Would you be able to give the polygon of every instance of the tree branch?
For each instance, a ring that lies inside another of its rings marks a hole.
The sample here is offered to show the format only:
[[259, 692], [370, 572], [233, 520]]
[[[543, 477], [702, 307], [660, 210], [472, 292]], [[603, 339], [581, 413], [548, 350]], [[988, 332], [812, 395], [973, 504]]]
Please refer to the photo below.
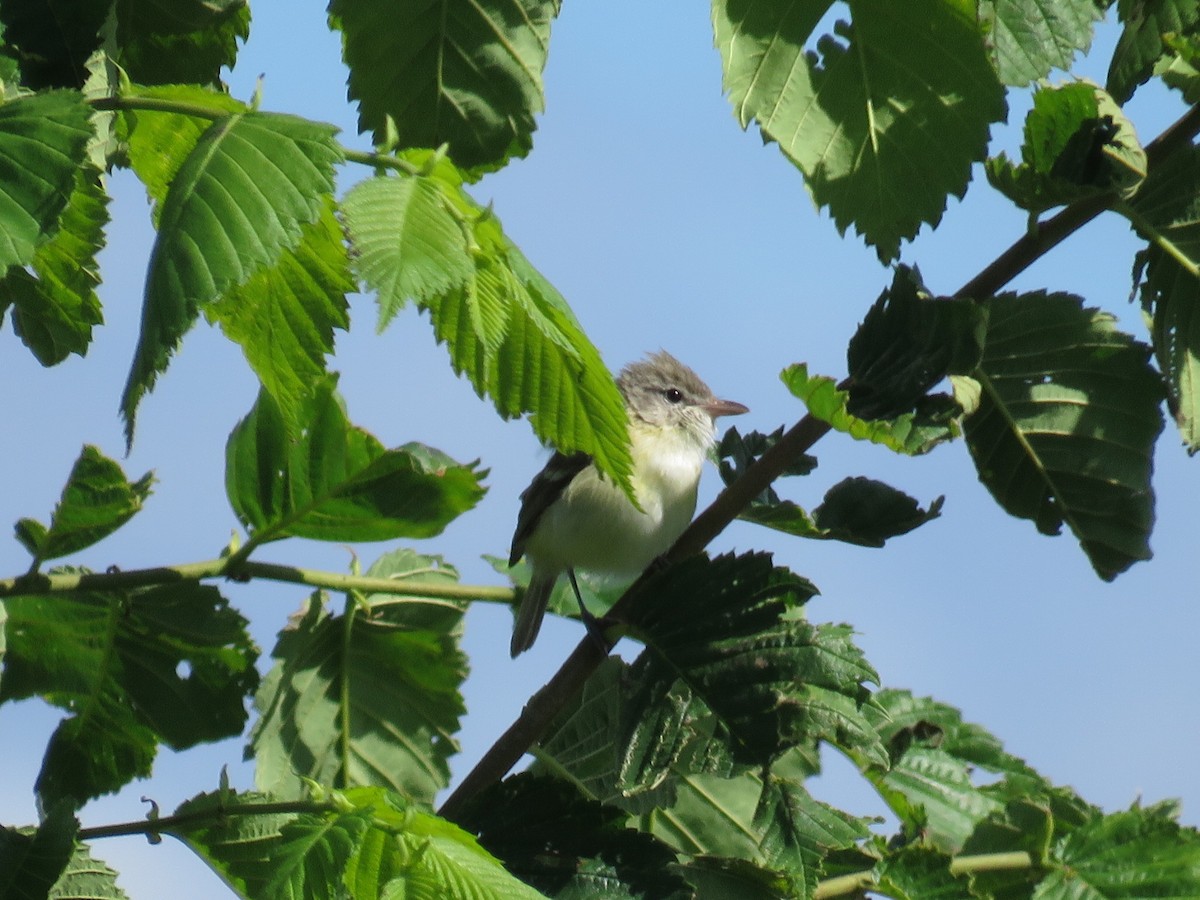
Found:
[[[490, 784], [503, 778], [543, 733], [564, 706], [570, 702], [620, 637], [608, 634], [602, 644], [588, 635], [575, 649], [547, 684], [532, 696], [514, 723], [502, 734], [444, 802], [438, 814], [453, 820], [470, 798]], [[795, 459], [829, 431], [829, 425], [806, 415], [699, 515], [666, 554], [666, 561], [671, 564], [699, 552]], [[1115, 194], [1073, 203], [1038, 227], [1036, 234], [1024, 235], [955, 293], [954, 297], [990, 297], [1048, 251], [1117, 201]], [[1200, 132], [1200, 104], [1195, 105], [1146, 147], [1150, 169]], [[623, 612], [633, 605], [648, 576], [644, 573], [617, 601], [608, 616], [620, 622]]]
[[331, 802], [301, 801], [277, 801], [273, 802], [220, 804], [215, 807], [188, 813], [80, 829], [75, 837], [81, 841], [110, 837], [144, 834], [148, 836], [154, 836], [208, 821], [217, 821], [232, 816], [299, 814], [320, 814], [339, 811]]
[[[1030, 854], [1022, 851], [1000, 853], [969, 855], [952, 858], [948, 867], [952, 875], [963, 875], [994, 871], [1021, 870], [1033, 868], [1035, 864]], [[878, 882], [872, 870], [864, 870], [820, 881], [812, 894], [813, 900], [828, 900], [835, 897], [859, 896], [877, 886]]]
[[45, 574], [38, 572], [0, 579], [0, 598], [18, 595], [127, 590], [142, 587], [219, 578], [246, 580], [257, 578], [347, 592], [378, 593], [469, 601], [477, 600], [511, 603], [515, 592], [510, 587], [465, 585], [444, 581], [407, 580], [351, 575], [266, 562], [240, 561], [235, 564], [229, 557], [208, 561], [128, 571], [112, 570], [106, 572]]

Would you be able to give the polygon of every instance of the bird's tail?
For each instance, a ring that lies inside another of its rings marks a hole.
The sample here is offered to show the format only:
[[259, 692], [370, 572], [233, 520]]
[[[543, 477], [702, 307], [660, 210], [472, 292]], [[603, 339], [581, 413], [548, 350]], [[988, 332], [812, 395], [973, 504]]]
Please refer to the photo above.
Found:
[[535, 569], [529, 584], [522, 597], [516, 616], [510, 647], [510, 654], [514, 658], [532, 646], [539, 632], [549, 602], [550, 596], [558, 577], [558, 573], [540, 573]]

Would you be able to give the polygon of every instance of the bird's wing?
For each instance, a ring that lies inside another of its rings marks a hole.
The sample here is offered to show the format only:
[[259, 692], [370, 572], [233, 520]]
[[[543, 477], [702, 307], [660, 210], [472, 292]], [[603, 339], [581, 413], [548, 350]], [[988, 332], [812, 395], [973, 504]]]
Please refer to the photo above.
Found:
[[568, 485], [593, 460], [588, 453], [578, 452], [568, 455], [556, 452], [520, 496], [522, 502], [511, 546], [509, 565], [513, 565], [524, 555], [526, 543], [547, 508], [554, 503]]

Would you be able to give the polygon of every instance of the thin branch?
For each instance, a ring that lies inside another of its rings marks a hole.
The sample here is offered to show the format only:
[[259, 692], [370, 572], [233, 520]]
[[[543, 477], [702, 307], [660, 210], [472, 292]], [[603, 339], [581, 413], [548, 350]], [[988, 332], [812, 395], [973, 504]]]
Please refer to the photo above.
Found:
[[144, 834], [150, 836], [173, 832], [194, 825], [236, 816], [294, 814], [319, 814], [337, 811], [337, 806], [328, 802], [304, 801], [278, 801], [274, 802], [219, 804], [215, 807], [188, 813], [80, 829], [75, 836], [81, 841], [110, 837]]
[[[954, 875], [964, 875], [998, 871], [1027, 870], [1036, 866], [1030, 854], [1022, 851], [988, 854], [964, 855], [951, 859], [948, 870]], [[820, 881], [812, 894], [813, 900], [828, 900], [836, 897], [857, 896], [877, 886], [877, 881], [872, 870], [864, 870]]]
[[[504, 777], [538, 739], [564, 706], [572, 700], [620, 636], [609, 633], [602, 643], [589, 636], [580, 643], [545, 686], [533, 695], [513, 724], [500, 736], [444, 802], [438, 814], [454, 820], [468, 800], [484, 788]], [[830, 425], [806, 415], [695, 519], [665, 556], [668, 563], [675, 562], [701, 551], [714, 538], [795, 459], [829, 431]], [[1053, 247], [1117, 201], [1114, 195], [1074, 203], [1038, 227], [1036, 234], [1025, 234], [957, 292], [956, 297], [990, 297]], [[1197, 104], [1146, 147], [1149, 169], [1200, 133], [1200, 108]], [[619, 622], [625, 610], [634, 604], [648, 576], [644, 572], [610, 611], [609, 616]]]
[[512, 603], [514, 593], [511, 587], [466, 585], [440, 580], [397, 579], [351, 575], [266, 562], [248, 561], [233, 564], [227, 557], [208, 561], [136, 570], [87, 573], [30, 573], [0, 580], [0, 598], [30, 594], [48, 594], [90, 591], [117, 591], [159, 585], [223, 578], [246, 580], [257, 578], [345, 592], [353, 591], [455, 600]]

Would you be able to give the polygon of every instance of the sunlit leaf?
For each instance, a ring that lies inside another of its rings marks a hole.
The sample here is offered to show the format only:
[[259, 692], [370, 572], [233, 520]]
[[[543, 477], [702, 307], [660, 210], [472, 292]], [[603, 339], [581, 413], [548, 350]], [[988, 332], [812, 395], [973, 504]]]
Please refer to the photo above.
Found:
[[1117, 0], [1118, 15], [1124, 27], [1113, 54], [1108, 72], [1106, 88], [1118, 103], [1123, 103], [1130, 98], [1138, 86], [1148, 79], [1158, 61], [1169, 50], [1164, 38], [1169, 35], [1185, 35], [1195, 32], [1200, 25], [1200, 5], [1193, 0]]
[[990, 39], [990, 50], [1000, 78], [1006, 85], [1023, 86], [1048, 75], [1052, 69], [1068, 69], [1078, 52], [1086, 51], [1091, 43], [1094, 25], [1102, 16], [1102, 10], [1094, 0], [1056, 0], [1048, 3], [1041, 0], [984, 0], [980, 4], [980, 19], [987, 26]]

